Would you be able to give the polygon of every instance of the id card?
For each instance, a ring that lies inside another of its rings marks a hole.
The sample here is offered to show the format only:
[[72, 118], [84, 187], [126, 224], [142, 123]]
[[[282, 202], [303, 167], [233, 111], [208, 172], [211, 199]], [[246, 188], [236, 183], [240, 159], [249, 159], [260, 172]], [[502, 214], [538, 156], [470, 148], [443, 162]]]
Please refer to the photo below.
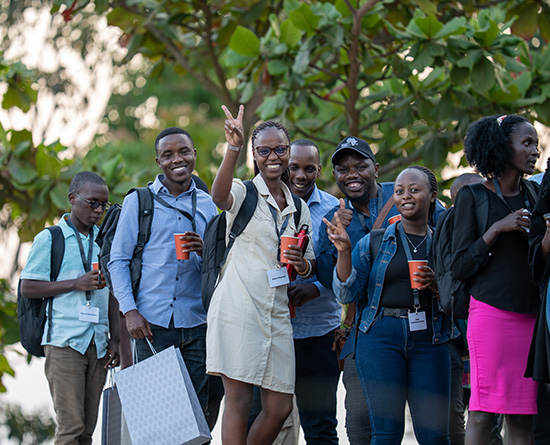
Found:
[[426, 312], [410, 312], [408, 316], [409, 322], [409, 327], [411, 332], [423, 330], [427, 329]]
[[99, 308], [88, 306], [84, 305], [86, 306], [81, 306], [81, 307], [79, 315], [79, 320], [81, 321], [95, 323], [99, 323]]
[[274, 269], [267, 271], [269, 286], [272, 288], [280, 286], [289, 284], [289, 279], [286, 267], [282, 267]]

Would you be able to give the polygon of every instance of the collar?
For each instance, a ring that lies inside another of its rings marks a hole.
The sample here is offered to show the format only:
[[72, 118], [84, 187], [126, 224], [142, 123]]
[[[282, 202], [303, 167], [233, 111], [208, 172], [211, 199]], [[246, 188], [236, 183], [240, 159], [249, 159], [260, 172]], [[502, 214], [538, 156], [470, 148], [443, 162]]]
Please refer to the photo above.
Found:
[[[147, 184], [155, 194], [167, 194], [172, 195], [162, 182], [165, 178], [164, 174], [158, 174], [154, 182]], [[190, 193], [197, 188], [196, 187], [193, 177], [191, 181], [189, 189], [178, 196], [183, 196]]]
[[312, 204], [321, 202], [321, 195], [319, 190], [317, 186], [315, 185], [314, 184], [314, 188], [307, 202], [308, 207], [309, 206]]
[[[64, 214], [63, 214], [57, 225], [62, 229], [63, 235], [65, 239], [66, 239], [72, 236], [75, 237], [75, 233], [73, 229], [68, 225], [65, 219], [70, 217], [70, 213], [66, 213]], [[95, 224], [92, 228], [92, 232], [95, 240], [95, 238], [99, 229]]]
[[[267, 201], [272, 206], [279, 211], [280, 210], [275, 200], [269, 191], [268, 187], [263, 179], [259, 173], [253, 180], [253, 182], [256, 187], [258, 191]], [[281, 181], [281, 188], [285, 197], [287, 203], [287, 207], [280, 212], [283, 217], [296, 211], [296, 209], [292, 195], [288, 187]]]

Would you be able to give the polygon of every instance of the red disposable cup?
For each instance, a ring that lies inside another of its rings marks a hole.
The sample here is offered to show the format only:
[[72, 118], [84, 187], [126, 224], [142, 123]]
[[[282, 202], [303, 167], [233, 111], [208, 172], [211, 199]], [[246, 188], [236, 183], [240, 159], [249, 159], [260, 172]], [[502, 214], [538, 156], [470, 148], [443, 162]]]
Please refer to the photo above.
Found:
[[281, 241], [280, 248], [281, 252], [280, 257], [280, 262], [284, 263], [288, 263], [289, 261], [284, 255], [284, 250], [289, 250], [289, 245], [298, 245], [298, 241], [299, 241], [298, 237], [292, 236], [281, 236]]
[[182, 251], [183, 247], [184, 244], [188, 242], [188, 240], [181, 239], [179, 239], [185, 235], [182, 233], [177, 233], [179, 234], [174, 234], [175, 243], [177, 259], [180, 260], [188, 260], [189, 258], [189, 254], [188, 252], [184, 252]]
[[99, 263], [97, 262], [93, 262], [92, 265], [92, 270], [99, 270]]
[[388, 219], [388, 222], [390, 225], [396, 223], [396, 222], [401, 220], [401, 215], [399, 214]]
[[421, 266], [427, 266], [429, 261], [425, 260], [411, 260], [409, 261], [408, 261], [411, 286], [412, 289], [419, 288], [423, 286], [423, 283], [418, 282], [414, 281], [414, 278], [418, 278], [420, 277], [414, 275], [415, 272], [425, 272], [419, 269], [417, 269]]

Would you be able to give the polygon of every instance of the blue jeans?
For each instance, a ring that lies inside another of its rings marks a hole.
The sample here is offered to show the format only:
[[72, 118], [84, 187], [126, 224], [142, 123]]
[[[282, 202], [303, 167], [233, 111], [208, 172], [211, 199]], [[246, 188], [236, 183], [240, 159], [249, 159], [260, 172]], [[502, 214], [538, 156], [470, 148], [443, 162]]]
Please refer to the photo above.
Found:
[[332, 348], [334, 340], [334, 330], [323, 336], [300, 339], [294, 339], [296, 363], [296, 387], [295, 391], [301, 426], [304, 432], [305, 440], [308, 445], [338, 444], [338, 437], [336, 429], [337, 423], [336, 415], [337, 403], [336, 395], [340, 372], [336, 355]]
[[[171, 320], [169, 327], [165, 328], [151, 324], [151, 329], [153, 336], [153, 345], [156, 351], [159, 352], [171, 346], [173, 346], [180, 349], [181, 353], [200, 403], [207, 419], [208, 419], [208, 377], [206, 373], [206, 324], [191, 328], [175, 328], [173, 320]], [[152, 352], [146, 340], [136, 340], [136, 348], [139, 362], [151, 356]]]
[[356, 357], [357, 370], [366, 396], [371, 421], [372, 435], [372, 444], [400, 444], [403, 437], [405, 423], [404, 419], [405, 403], [409, 403], [416, 438], [420, 445], [449, 445], [450, 373], [450, 360], [448, 344], [433, 345], [432, 340], [433, 332], [430, 319], [427, 330], [410, 332], [408, 319], [388, 316], [383, 316], [375, 320], [367, 333], [360, 331], [357, 342]]

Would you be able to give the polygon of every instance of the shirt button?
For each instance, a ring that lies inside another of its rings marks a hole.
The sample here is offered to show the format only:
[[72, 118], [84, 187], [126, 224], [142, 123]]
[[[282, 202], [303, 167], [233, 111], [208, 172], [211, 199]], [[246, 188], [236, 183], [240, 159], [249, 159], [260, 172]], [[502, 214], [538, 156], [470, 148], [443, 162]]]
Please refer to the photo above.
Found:
[[176, 277], [176, 281], [179, 281], [179, 277]]
[[183, 218], [179, 217], [178, 220], [181, 220]]
[[176, 297], [175, 298], [174, 296], [173, 301], [176, 301]]
[[173, 304], [170, 304], [170, 307], [173, 307]]

